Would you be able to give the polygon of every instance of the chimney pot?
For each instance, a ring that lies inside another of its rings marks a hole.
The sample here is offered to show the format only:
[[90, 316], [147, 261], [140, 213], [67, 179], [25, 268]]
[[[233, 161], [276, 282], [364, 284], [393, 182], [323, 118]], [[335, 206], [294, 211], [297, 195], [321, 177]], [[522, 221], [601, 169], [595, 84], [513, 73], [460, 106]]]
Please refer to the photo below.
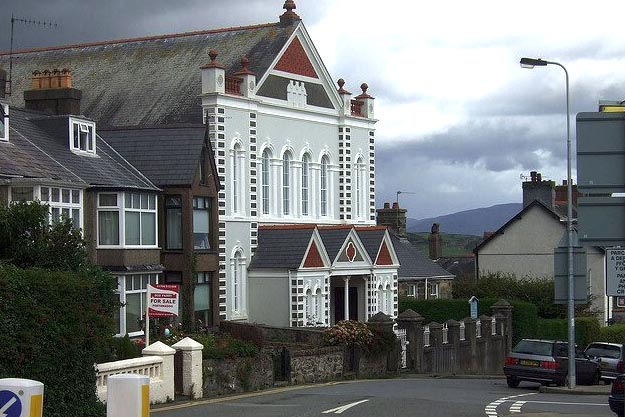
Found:
[[389, 202], [385, 202], [384, 205], [384, 209], [390, 209], [390, 204]]
[[398, 202], [394, 202], [392, 208], [395, 209], [399, 209], [399, 205]]
[[536, 181], [538, 182], [542, 182], [542, 175], [541, 173], [537, 173], [536, 176]]

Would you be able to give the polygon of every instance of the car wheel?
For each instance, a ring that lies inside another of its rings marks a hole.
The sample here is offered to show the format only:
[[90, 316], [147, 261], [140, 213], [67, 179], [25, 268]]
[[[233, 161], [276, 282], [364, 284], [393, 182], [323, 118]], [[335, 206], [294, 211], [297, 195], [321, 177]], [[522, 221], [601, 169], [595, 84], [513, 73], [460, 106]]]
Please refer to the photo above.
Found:
[[519, 385], [520, 381], [514, 378], [510, 377], [508, 377], [507, 380], [507, 385], [511, 388], [517, 388]]

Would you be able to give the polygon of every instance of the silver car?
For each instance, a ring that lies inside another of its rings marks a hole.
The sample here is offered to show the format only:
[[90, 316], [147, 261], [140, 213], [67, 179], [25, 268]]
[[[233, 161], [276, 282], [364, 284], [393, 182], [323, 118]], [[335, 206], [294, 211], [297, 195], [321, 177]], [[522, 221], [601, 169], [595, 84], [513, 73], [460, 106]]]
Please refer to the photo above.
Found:
[[624, 361], [625, 357], [625, 345], [623, 344], [600, 342], [591, 342], [585, 350], [586, 355], [599, 361], [601, 372], [601, 378], [607, 382], [610, 382], [616, 379], [617, 375], [625, 372], [625, 365]]

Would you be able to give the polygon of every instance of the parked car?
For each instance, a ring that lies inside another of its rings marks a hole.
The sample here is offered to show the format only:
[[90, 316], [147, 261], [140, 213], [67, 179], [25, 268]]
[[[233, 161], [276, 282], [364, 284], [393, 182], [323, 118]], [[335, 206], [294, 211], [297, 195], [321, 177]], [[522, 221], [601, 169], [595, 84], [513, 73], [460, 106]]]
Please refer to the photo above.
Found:
[[624, 411], [625, 391], [625, 374], [620, 374], [622, 375], [617, 376], [613, 382], [610, 395], [608, 400], [610, 408], [615, 413], [619, 416], [623, 416]]
[[[544, 385], [553, 384], [561, 386], [566, 385], [568, 377], [568, 343], [560, 341], [527, 339], [522, 339], [513, 349], [505, 361], [504, 371], [508, 386], [514, 388], [522, 381], [538, 382]], [[601, 374], [598, 362], [590, 359], [584, 352], [576, 348], [576, 379], [578, 383], [592, 385], [599, 381]]]
[[620, 374], [625, 373], [625, 345], [621, 344], [601, 342], [591, 342], [584, 352], [591, 358], [596, 358], [599, 362], [601, 370], [601, 378], [608, 382], [613, 381]]

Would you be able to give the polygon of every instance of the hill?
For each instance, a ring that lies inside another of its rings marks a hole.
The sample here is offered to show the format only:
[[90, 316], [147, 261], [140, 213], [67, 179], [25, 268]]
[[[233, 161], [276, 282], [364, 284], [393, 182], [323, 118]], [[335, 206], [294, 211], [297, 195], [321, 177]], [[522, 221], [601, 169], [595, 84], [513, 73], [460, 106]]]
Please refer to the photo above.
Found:
[[415, 233], [430, 232], [433, 223], [439, 223], [441, 232], [448, 234], [483, 236], [484, 231], [494, 231], [498, 229], [522, 209], [522, 203], [510, 203], [491, 206], [491, 207], [468, 210], [442, 216], [418, 220], [414, 219], [407, 219], [407, 226], [408, 232]]
[[[469, 235], [463, 235], [449, 234], [441, 233], [442, 243], [442, 257], [457, 257], [471, 255], [474, 247], [482, 241], [481, 237]], [[424, 233], [408, 233], [408, 239], [424, 256], [429, 257], [429, 245], [428, 240], [430, 233]]]

